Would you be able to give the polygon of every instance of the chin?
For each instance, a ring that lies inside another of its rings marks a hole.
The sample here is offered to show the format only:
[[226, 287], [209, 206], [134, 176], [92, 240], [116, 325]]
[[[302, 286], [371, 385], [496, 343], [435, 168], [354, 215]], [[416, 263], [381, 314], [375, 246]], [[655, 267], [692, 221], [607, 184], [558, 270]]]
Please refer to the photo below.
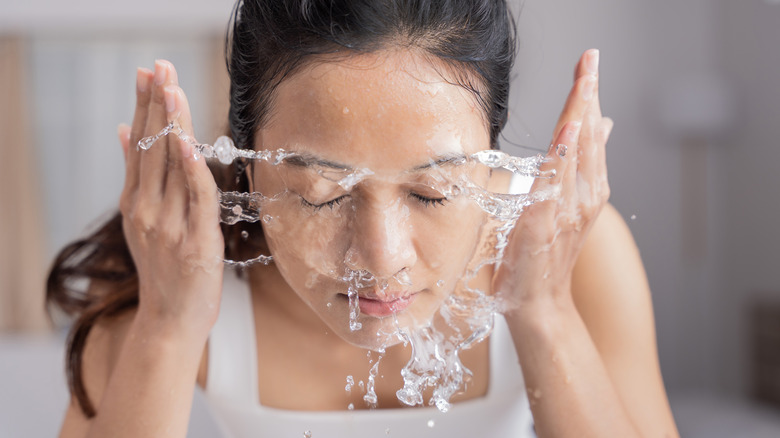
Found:
[[357, 318], [362, 327], [354, 331], [350, 330], [348, 318], [340, 318], [336, 321], [325, 321], [337, 335], [349, 344], [374, 351], [379, 351], [396, 345], [405, 341], [398, 331], [411, 331], [429, 325], [433, 318], [433, 312], [427, 312], [422, 316], [419, 311], [413, 313], [409, 310], [393, 315], [380, 318], [362, 314]]

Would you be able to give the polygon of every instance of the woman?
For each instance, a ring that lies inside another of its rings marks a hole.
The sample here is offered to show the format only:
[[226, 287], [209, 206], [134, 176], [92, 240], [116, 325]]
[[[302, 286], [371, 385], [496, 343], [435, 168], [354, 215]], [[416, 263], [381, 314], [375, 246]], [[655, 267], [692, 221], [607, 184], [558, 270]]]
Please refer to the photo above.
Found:
[[[431, 408], [402, 408], [395, 391], [406, 386], [400, 375], [409, 358], [408, 348], [384, 335], [400, 327], [425, 324], [453, 290], [480, 241], [474, 232], [475, 216], [456, 198], [425, 180], [456, 158], [494, 147], [506, 121], [509, 79], [514, 56], [514, 27], [503, 0], [309, 2], [305, 1], [247, 0], [236, 4], [227, 54], [231, 84], [230, 133], [238, 147], [272, 151], [282, 147], [297, 154], [281, 166], [255, 161], [217, 177], [226, 189], [264, 193], [266, 221], [220, 228], [217, 182], [190, 144], [167, 135], [145, 151], [132, 146], [177, 119], [186, 133], [192, 133], [187, 102], [172, 64], [158, 60], [154, 71], [138, 69], [136, 110], [132, 126], [119, 126], [127, 167], [119, 214], [91, 237], [63, 250], [49, 279], [49, 299], [79, 317], [71, 335], [68, 362], [73, 397], [60, 436], [185, 436], [194, 387], [201, 386], [227, 432], [235, 436], [283, 436], [311, 431], [311, 436], [431, 436], [533, 436], [528, 407], [540, 436], [677, 436], [658, 367], [649, 290], [639, 256], [625, 223], [608, 203], [604, 147], [613, 123], [601, 115], [598, 97], [598, 50], [587, 51], [577, 65], [574, 85], [553, 134], [553, 144], [541, 171], [556, 176], [535, 181], [532, 193], [557, 192], [557, 199], [533, 204], [517, 220], [498, 268], [473, 280], [479, 288], [501, 296], [507, 303], [492, 338], [460, 353], [460, 358], [474, 376], [463, 392], [451, 398], [451, 413], [439, 414]], [[358, 390], [344, 391], [345, 376], [362, 376], [369, 365], [365, 348], [385, 348], [380, 373], [372, 377], [378, 410], [365, 410]], [[273, 264], [251, 266], [242, 280], [222, 267], [222, 255], [243, 260], [259, 253], [273, 255]], [[474, 169], [469, 180], [498, 192], [508, 190], [509, 178]], [[334, 184], [323, 169], [370, 169], [351, 184]], [[337, 272], [361, 272], [376, 280], [371, 285], [359, 284], [348, 294]], [[87, 277], [90, 290], [79, 293], [72, 280]], [[360, 316], [350, 314], [352, 297], [358, 301]]]

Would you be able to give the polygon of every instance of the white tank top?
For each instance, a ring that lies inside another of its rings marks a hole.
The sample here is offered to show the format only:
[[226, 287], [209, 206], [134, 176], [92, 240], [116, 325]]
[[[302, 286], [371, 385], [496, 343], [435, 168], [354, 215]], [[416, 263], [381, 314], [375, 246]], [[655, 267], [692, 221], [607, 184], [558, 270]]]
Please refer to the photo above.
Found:
[[[507, 437], [522, 438], [535, 437], [532, 418], [521, 370], [508, 327], [501, 314], [496, 317], [494, 330], [490, 337], [490, 381], [487, 393], [484, 397], [453, 404], [446, 414], [433, 407], [426, 407], [344, 411], [295, 411], [266, 407], [261, 404], [258, 392], [256, 339], [250, 289], [246, 281], [237, 278], [231, 270], [226, 270], [220, 314], [210, 334], [207, 383], [204, 395], [225, 438], [299, 438], [309, 431], [312, 438], [429, 437]], [[511, 193], [524, 193], [531, 184], [512, 178]]]

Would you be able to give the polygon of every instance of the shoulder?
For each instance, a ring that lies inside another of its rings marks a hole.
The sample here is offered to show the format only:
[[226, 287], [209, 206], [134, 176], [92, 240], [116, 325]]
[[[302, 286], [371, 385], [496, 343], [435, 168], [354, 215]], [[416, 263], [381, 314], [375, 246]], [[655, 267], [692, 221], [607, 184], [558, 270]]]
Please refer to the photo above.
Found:
[[[80, 356], [81, 370], [81, 380], [87, 398], [95, 409], [97, 409], [110, 376], [118, 360], [122, 345], [135, 315], [135, 309], [130, 309], [114, 316], [99, 318], [89, 331]], [[90, 426], [92, 418], [87, 417], [81, 408], [76, 395], [71, 394], [71, 399], [65, 415], [59, 438], [81, 437], [86, 436]], [[72, 361], [67, 367], [73, 367]], [[79, 379], [77, 375], [72, 379]]]
[[573, 297], [579, 311], [592, 330], [598, 332], [598, 321], [605, 317], [612, 319], [619, 318], [613, 312], [619, 309], [626, 312], [640, 312], [651, 318], [650, 290], [638, 248], [626, 223], [612, 204], [607, 204], [595, 222], [585, 242], [574, 269], [572, 289]]
[[587, 326], [591, 336], [602, 354], [620, 351], [626, 338], [640, 336], [649, 341], [651, 336], [654, 342], [654, 332], [650, 289], [638, 249], [627, 225], [618, 212], [611, 204], [607, 204], [594, 224], [578, 258], [573, 274], [572, 293], [577, 308]]
[[661, 374], [657, 352], [651, 293], [638, 248], [625, 221], [612, 205], [606, 205], [593, 226], [575, 266], [572, 283], [572, 293], [575, 304], [602, 359], [609, 375], [636, 425], [642, 430], [655, 430], [660, 423], [657, 419], [665, 419], [666, 424], [673, 424]]
[[[112, 316], [98, 318], [87, 336], [81, 356], [82, 371], [81, 376], [86, 394], [93, 407], [97, 409], [111, 375], [119, 360], [124, 342], [133, 323], [137, 310], [133, 308]], [[85, 436], [91, 421], [81, 409], [76, 397], [72, 393], [70, 402], [65, 416], [60, 437], [76, 437]], [[198, 373], [198, 384], [205, 388], [206, 378], [207, 348], [203, 354]]]

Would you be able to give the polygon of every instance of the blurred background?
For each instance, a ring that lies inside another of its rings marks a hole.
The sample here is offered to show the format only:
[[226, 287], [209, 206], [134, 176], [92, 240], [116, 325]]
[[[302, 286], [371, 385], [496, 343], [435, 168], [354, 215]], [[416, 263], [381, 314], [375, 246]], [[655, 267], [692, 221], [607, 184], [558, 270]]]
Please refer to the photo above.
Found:
[[[616, 122], [607, 150], [613, 203], [622, 213], [637, 239], [652, 287], [661, 367], [680, 431], [686, 437], [779, 437], [780, 429], [780, 171], [780, 0], [529, 0], [511, 1], [517, 16], [520, 42], [509, 124], [502, 147], [513, 154], [530, 154], [545, 148], [571, 84], [575, 62], [583, 51], [594, 46], [601, 50], [601, 100], [604, 113]], [[191, 2], [184, 0], [116, 2], [93, 0], [0, 1], [0, 389], [0, 436], [55, 436], [68, 400], [63, 371], [63, 351], [66, 327], [50, 325], [43, 309], [45, 273], [58, 250], [97, 224], [116, 208], [123, 180], [121, 150], [115, 134], [117, 123], [132, 121], [135, 67], [152, 67], [156, 57], [172, 60], [193, 108], [196, 137], [209, 143], [224, 130], [227, 90], [222, 45], [232, 1]], [[191, 436], [217, 435], [200, 401], [196, 397]]]

